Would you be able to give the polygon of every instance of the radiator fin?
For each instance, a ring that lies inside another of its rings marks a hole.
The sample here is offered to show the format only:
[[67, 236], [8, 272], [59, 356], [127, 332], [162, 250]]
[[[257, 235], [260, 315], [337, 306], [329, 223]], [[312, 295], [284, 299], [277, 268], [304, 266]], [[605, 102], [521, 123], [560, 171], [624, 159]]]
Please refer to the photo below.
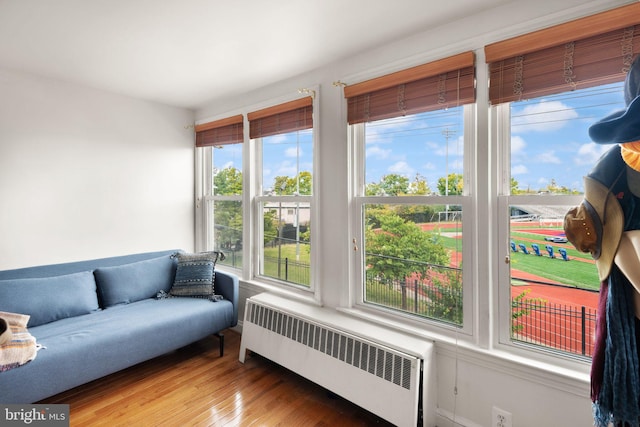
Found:
[[399, 386], [409, 390], [411, 385], [411, 359], [390, 351], [383, 347], [343, 332], [334, 330], [287, 313], [281, 312], [265, 306], [254, 304], [249, 301], [247, 305], [248, 315], [248, 321], [256, 325], [328, 355], [334, 358]]

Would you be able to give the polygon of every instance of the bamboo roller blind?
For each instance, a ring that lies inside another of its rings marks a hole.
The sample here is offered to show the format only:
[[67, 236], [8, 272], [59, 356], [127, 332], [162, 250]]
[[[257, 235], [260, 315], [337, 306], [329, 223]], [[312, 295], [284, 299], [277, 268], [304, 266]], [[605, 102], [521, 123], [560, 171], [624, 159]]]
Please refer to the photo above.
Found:
[[195, 126], [196, 138], [196, 146], [201, 147], [218, 145], [233, 144], [243, 142], [243, 115], [237, 115], [231, 117], [215, 121], [197, 125]]
[[305, 97], [296, 100], [252, 112], [247, 114], [250, 124], [250, 137], [251, 139], [301, 130], [313, 128], [313, 99], [310, 97]]
[[489, 97], [491, 103], [495, 104], [542, 96], [624, 80], [626, 74], [634, 56], [640, 53], [640, 40], [634, 40], [640, 37], [640, 3], [634, 3], [626, 6], [492, 44], [485, 47], [486, 60], [489, 65], [490, 81]]
[[435, 110], [475, 102], [475, 57], [473, 52], [466, 52], [451, 57], [407, 69], [345, 87], [344, 92], [348, 105], [348, 123], [352, 124], [365, 122]]

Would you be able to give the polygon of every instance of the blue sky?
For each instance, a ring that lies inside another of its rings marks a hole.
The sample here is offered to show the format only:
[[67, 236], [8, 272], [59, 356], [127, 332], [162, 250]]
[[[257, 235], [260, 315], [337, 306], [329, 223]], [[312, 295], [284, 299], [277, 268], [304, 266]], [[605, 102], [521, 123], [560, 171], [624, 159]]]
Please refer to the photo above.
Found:
[[432, 191], [437, 191], [437, 180], [449, 173], [463, 173], [463, 125], [462, 108], [454, 108], [449, 110], [433, 112], [369, 123], [365, 124], [366, 134], [366, 183], [379, 182], [383, 175], [398, 174], [408, 177], [412, 182], [417, 175], [422, 179], [426, 179]]
[[[588, 126], [610, 113], [624, 107], [622, 83], [597, 88], [581, 90], [530, 100], [512, 103], [511, 170], [521, 189], [539, 190], [545, 188], [554, 179], [557, 185], [583, 191], [582, 180], [603, 152], [612, 147], [591, 142], [588, 135]], [[366, 124], [366, 183], [377, 182], [386, 174], [401, 174], [412, 180], [418, 175], [427, 181], [432, 190], [437, 191], [437, 180], [449, 173], [463, 173], [463, 143], [462, 107], [427, 113]], [[265, 187], [270, 187], [276, 176], [295, 176], [298, 171], [312, 171], [312, 143], [310, 131], [264, 138], [263, 170]], [[241, 144], [214, 150], [214, 166], [221, 169], [230, 166], [241, 169]]]
[[588, 89], [526, 101], [512, 103], [511, 170], [521, 189], [543, 189], [553, 178], [558, 185], [583, 191], [582, 179], [590, 170], [600, 156], [613, 146], [593, 143], [589, 138], [588, 129], [590, 125], [609, 114], [624, 107], [622, 83], [593, 89]]

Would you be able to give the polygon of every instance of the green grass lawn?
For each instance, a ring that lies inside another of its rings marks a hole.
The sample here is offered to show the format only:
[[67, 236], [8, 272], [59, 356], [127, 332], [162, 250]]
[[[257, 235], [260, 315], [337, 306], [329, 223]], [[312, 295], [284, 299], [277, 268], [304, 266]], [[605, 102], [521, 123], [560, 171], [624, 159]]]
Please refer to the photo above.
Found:
[[[298, 268], [297, 264], [309, 266], [310, 262], [310, 255], [308, 245], [302, 244], [298, 246], [295, 244], [284, 244], [279, 247], [264, 247], [265, 262], [263, 268], [263, 273], [265, 276], [284, 280], [304, 286], [310, 286], [309, 267]], [[281, 262], [280, 269], [278, 272], [278, 264], [277, 260], [280, 255]], [[289, 260], [289, 266], [285, 265], [285, 259]], [[299, 250], [299, 256], [296, 255]]]
[[[570, 244], [560, 244], [550, 243], [544, 240], [544, 235], [533, 233], [511, 232], [511, 240], [517, 243], [524, 243], [531, 254], [527, 255], [520, 252], [515, 253], [511, 252], [511, 264], [512, 268], [533, 274], [577, 288], [592, 290], [598, 290], [600, 286], [597, 270], [595, 264], [578, 260], [580, 259], [592, 261], [590, 254], [578, 251]], [[552, 246], [556, 255], [556, 260], [548, 257], [545, 247], [548, 243]], [[532, 255], [531, 243], [537, 243], [543, 256]], [[563, 261], [558, 251], [560, 247], [564, 248], [571, 261]]]
[[[598, 290], [600, 285], [596, 268], [593, 263], [579, 261], [575, 258], [591, 260], [590, 255], [577, 251], [572, 245], [552, 244], [556, 255], [555, 259], [548, 258], [545, 246], [551, 243], [544, 241], [544, 235], [522, 232], [511, 232], [511, 238], [516, 244], [524, 243], [532, 254], [526, 255], [521, 252], [510, 253], [512, 268], [539, 276], [544, 279], [587, 290]], [[285, 244], [279, 249], [278, 246], [264, 248], [265, 257], [277, 259], [279, 251], [282, 259], [288, 258], [292, 262], [296, 262], [296, 244]], [[294, 267], [290, 266], [288, 281], [309, 287], [308, 269], [303, 273], [299, 274], [294, 272]], [[446, 248], [453, 251], [462, 251], [462, 238], [447, 237], [443, 234], [442, 241]], [[264, 275], [271, 277], [278, 278], [278, 267], [277, 262], [266, 262], [264, 268]], [[299, 245], [299, 262], [309, 264], [309, 259], [308, 245]], [[558, 251], [558, 247], [564, 247], [571, 261], [563, 261]], [[537, 243], [544, 256], [536, 256], [531, 249], [531, 243]], [[284, 279], [284, 263], [280, 269], [280, 278]], [[443, 231], [451, 232], [455, 229], [443, 228]]]
[[[557, 282], [582, 289], [593, 290], [598, 290], [600, 285], [596, 268], [594, 264], [589, 262], [583, 262], [577, 259], [591, 260], [591, 256], [587, 253], [578, 252], [571, 244], [561, 244], [551, 243], [544, 240], [544, 235], [524, 232], [511, 232], [511, 240], [517, 243], [524, 243], [531, 254], [526, 255], [519, 251], [510, 255], [512, 268], [539, 276], [550, 281]], [[443, 234], [442, 239], [443, 243], [448, 250], [462, 251], [462, 239], [449, 237]], [[563, 261], [558, 251], [561, 246], [565, 249], [571, 261]], [[543, 256], [535, 256], [531, 247], [531, 243], [537, 243]], [[548, 243], [554, 248], [555, 259], [550, 258], [545, 248]], [[446, 228], [447, 232], [453, 231]], [[563, 231], [559, 228], [554, 230]]]
[[595, 264], [585, 263], [577, 260], [565, 261], [560, 257], [553, 259], [547, 256], [537, 256], [533, 254], [527, 255], [520, 252], [516, 253], [511, 253], [511, 268], [530, 273], [566, 285], [589, 290], [599, 290], [600, 284]]
[[[284, 244], [280, 246], [280, 250], [278, 246], [272, 247], [264, 247], [264, 255], [268, 257], [273, 257], [277, 258], [280, 251], [280, 253], [282, 258], [287, 258], [292, 260], [296, 260], [296, 244]], [[300, 261], [309, 262], [310, 257], [308, 245], [304, 244], [300, 244], [299, 247], [300, 258], [299, 256]]]

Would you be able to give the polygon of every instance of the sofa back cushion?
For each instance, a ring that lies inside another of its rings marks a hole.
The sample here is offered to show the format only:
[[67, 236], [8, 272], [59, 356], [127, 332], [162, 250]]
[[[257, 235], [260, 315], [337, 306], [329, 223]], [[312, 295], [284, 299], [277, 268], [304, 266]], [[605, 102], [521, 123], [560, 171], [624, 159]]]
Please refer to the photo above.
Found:
[[29, 315], [28, 328], [65, 318], [88, 314], [99, 309], [95, 280], [91, 271], [77, 273], [65, 275], [40, 278], [29, 278], [0, 280], [0, 311], [10, 312]]
[[104, 308], [122, 304], [126, 304], [144, 299], [155, 297], [160, 291], [169, 292], [174, 280], [176, 265], [170, 255], [157, 258], [116, 266], [97, 268], [94, 272], [102, 306]]

